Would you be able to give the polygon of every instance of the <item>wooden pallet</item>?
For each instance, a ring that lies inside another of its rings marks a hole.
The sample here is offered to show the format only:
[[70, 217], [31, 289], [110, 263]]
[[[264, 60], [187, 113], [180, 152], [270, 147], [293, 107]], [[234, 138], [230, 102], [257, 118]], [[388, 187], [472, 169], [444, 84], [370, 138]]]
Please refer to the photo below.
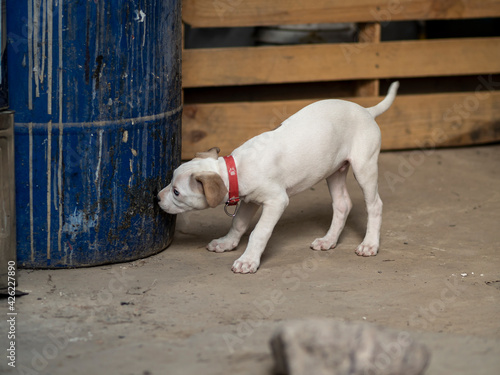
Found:
[[[491, 75], [500, 73], [500, 37], [421, 40], [380, 42], [381, 22], [393, 21], [500, 17], [500, 0], [365, 0], [361, 1], [325, 0], [310, 1], [302, 0], [183, 0], [183, 21], [193, 27], [230, 27], [342, 22], [355, 22], [360, 24], [360, 37], [357, 43], [191, 49], [183, 49], [183, 85], [184, 89], [207, 88], [215, 91], [221, 87], [260, 87], [263, 92], [271, 85], [317, 82], [356, 81], [357, 85], [353, 97], [346, 98], [368, 107], [382, 100], [379, 94], [380, 80], [413, 78], [477, 76], [477, 84], [472, 91], [407, 95], [399, 95], [391, 109], [380, 117], [378, 122], [382, 130], [382, 149], [388, 150], [467, 145], [500, 141], [500, 101], [499, 78]], [[248, 139], [262, 132], [276, 128], [285, 118], [316, 99], [291, 100], [286, 95], [278, 99], [266, 100], [264, 94], [259, 101], [218, 101], [207, 103], [185, 102], [183, 117], [182, 159], [191, 159], [196, 152], [219, 146], [225, 155]]]

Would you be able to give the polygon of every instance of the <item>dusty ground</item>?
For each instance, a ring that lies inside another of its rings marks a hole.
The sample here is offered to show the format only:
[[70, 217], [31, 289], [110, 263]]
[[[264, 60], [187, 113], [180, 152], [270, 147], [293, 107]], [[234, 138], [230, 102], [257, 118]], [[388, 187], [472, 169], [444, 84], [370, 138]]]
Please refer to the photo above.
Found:
[[[294, 198], [275, 231], [266, 251], [259, 271], [253, 275], [235, 275], [230, 269], [233, 262], [243, 251], [247, 237], [236, 251], [222, 254], [210, 253], [203, 248], [212, 238], [224, 235], [231, 222], [220, 208], [179, 217], [175, 240], [172, 246], [158, 255], [131, 263], [85, 269], [20, 271], [20, 289], [29, 291], [29, 295], [17, 299], [16, 372], [22, 374], [271, 374], [273, 365], [268, 340], [276, 326], [290, 319], [326, 317], [349, 321], [365, 321], [409, 332], [431, 348], [433, 356], [427, 374], [500, 374], [500, 254], [498, 249], [500, 208], [500, 145], [483, 147], [422, 152], [383, 153], [380, 158], [380, 191], [384, 206], [381, 251], [377, 257], [364, 258], [354, 255], [354, 249], [363, 237], [366, 218], [360, 191], [351, 174], [348, 181], [354, 206], [337, 249], [326, 252], [315, 252], [309, 249], [310, 242], [328, 229], [331, 212], [328, 192], [324, 183]], [[0, 370], [10, 370], [2, 353]], [[6, 317], [6, 304], [4, 299], [0, 312]], [[6, 327], [6, 318], [1, 318], [2, 333]], [[3, 352], [7, 339], [1, 338]]]

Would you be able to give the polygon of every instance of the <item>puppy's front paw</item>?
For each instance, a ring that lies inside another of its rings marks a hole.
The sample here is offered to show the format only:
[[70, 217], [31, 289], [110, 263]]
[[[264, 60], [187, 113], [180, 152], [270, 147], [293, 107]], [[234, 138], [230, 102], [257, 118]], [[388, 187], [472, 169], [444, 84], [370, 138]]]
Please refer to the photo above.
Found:
[[324, 251], [335, 248], [336, 244], [337, 243], [324, 238], [318, 238], [314, 240], [310, 246], [312, 250], [322, 250]]
[[222, 252], [234, 250], [237, 247], [238, 243], [237, 241], [232, 241], [224, 238], [220, 238], [212, 241], [206, 246], [207, 250], [220, 253]]
[[366, 244], [363, 242], [357, 247], [356, 251], [355, 251], [357, 255], [362, 256], [368, 257], [369, 256], [373, 256], [377, 255], [378, 251], [378, 244]]
[[256, 272], [258, 268], [260, 263], [258, 259], [257, 261], [245, 258], [243, 256], [234, 262], [234, 263], [232, 267], [232, 271], [235, 273], [254, 273]]

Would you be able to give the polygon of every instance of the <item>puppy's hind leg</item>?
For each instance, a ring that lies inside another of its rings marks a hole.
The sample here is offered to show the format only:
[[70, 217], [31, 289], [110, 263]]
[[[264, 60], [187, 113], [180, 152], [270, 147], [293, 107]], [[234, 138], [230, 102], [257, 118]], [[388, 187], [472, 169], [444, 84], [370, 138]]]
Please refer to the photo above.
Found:
[[346, 187], [346, 178], [350, 164], [346, 163], [337, 171], [326, 179], [333, 202], [333, 217], [331, 225], [327, 233], [324, 237], [315, 239], [311, 245], [312, 250], [328, 250], [335, 247], [339, 237], [344, 227], [348, 215], [352, 207], [352, 203]]
[[211, 241], [207, 246], [207, 250], [217, 252], [221, 252], [233, 250], [237, 247], [241, 238], [248, 228], [252, 219], [259, 207], [259, 206], [253, 203], [247, 203], [242, 201], [236, 215], [233, 219], [231, 228], [227, 235], [218, 239]]
[[356, 249], [356, 254], [362, 256], [372, 256], [377, 254], [379, 249], [380, 235], [380, 231], [382, 220], [382, 211], [383, 205], [380, 197], [378, 193], [378, 177], [377, 154], [367, 162], [361, 165], [352, 164], [354, 174], [363, 192], [365, 200], [368, 216], [367, 225], [367, 229], [364, 240]]

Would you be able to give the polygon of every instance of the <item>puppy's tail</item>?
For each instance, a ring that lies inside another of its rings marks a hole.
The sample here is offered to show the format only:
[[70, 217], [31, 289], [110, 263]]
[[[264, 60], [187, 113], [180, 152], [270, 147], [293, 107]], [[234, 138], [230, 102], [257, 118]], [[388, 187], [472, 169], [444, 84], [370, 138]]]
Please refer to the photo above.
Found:
[[396, 81], [390, 85], [387, 96], [379, 103], [376, 105], [367, 109], [374, 118], [380, 115], [390, 108], [395, 98], [397, 91], [399, 87], [399, 83], [400, 82]]

